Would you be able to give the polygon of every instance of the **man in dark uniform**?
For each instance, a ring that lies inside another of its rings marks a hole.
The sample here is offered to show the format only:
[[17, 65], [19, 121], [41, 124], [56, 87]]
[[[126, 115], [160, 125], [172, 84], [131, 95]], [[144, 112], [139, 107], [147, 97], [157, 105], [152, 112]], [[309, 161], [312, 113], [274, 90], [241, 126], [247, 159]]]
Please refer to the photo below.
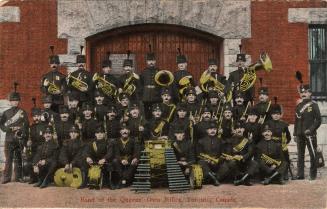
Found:
[[165, 120], [166, 118], [166, 122], [169, 123], [171, 122], [175, 113], [176, 107], [176, 105], [172, 103], [172, 93], [170, 89], [168, 88], [162, 88], [161, 94], [162, 102], [162, 109], [163, 113], [162, 116]]
[[[69, 130], [69, 138], [68, 138], [63, 141], [63, 145], [60, 150], [58, 159], [58, 163], [60, 167], [64, 167], [65, 172], [71, 172], [74, 167], [80, 168], [82, 170], [86, 168], [86, 163], [83, 159], [83, 154], [84, 150], [81, 139], [80, 138], [80, 130], [78, 126], [74, 125], [72, 125]], [[85, 177], [83, 180], [85, 181]]]
[[131, 59], [129, 59], [129, 52], [130, 54], [129, 50], [128, 53], [127, 60], [126, 58], [123, 62], [123, 66], [124, 74], [121, 75], [119, 79], [120, 82], [122, 86], [122, 92], [127, 94], [131, 101], [138, 101], [140, 97], [141, 92], [142, 93], [140, 77], [137, 73], [133, 72], [133, 60]]
[[265, 121], [269, 121], [271, 119], [270, 110], [271, 106], [271, 102], [269, 99], [268, 88], [266, 87], [260, 87], [259, 92], [259, 103], [257, 103], [254, 107], [256, 108], [259, 115], [258, 123], [260, 124], [264, 124]]
[[[102, 125], [98, 125], [94, 130], [95, 134], [95, 140], [87, 145], [86, 149], [85, 150], [85, 157], [87, 165], [87, 169], [88, 169], [93, 165], [100, 165], [101, 167], [101, 171], [104, 177], [103, 176], [104, 179], [108, 178], [109, 174], [112, 170], [112, 162], [114, 158], [115, 154], [114, 151], [113, 144], [108, 142], [105, 138], [105, 133], [104, 129]], [[82, 173], [84, 173], [83, 176], [87, 172], [83, 169]], [[86, 186], [85, 184], [80, 187], [83, 188]]]
[[[176, 60], [178, 66], [178, 70], [175, 72], [174, 73], [174, 81], [172, 85], [172, 89], [174, 90], [173, 95], [173, 99], [175, 104], [179, 102], [183, 99], [184, 95], [183, 94], [185, 93], [179, 90], [184, 89], [188, 86], [195, 86], [195, 83], [192, 74], [188, 71], [187, 70], [187, 59], [185, 55], [182, 55], [180, 50], [178, 47], [178, 50], [179, 54], [177, 55]], [[183, 79], [181, 83], [181, 79]], [[185, 82], [182, 82], [184, 81], [185, 79]]]
[[79, 99], [77, 94], [75, 93], [77, 92], [69, 92], [67, 95], [68, 99], [67, 101], [67, 105], [69, 110], [69, 114], [70, 120], [75, 122], [76, 121], [80, 121], [81, 114], [80, 112], [79, 103]]
[[155, 76], [158, 71], [159, 71], [157, 67], [156, 66], [156, 60], [155, 53], [151, 51], [151, 47], [150, 46], [150, 51], [146, 56], [146, 62], [147, 66], [144, 70], [140, 76], [140, 80], [142, 89], [143, 89], [142, 94], [142, 99], [144, 106], [145, 119], [148, 120], [151, 118], [151, 108], [155, 103], [159, 103], [161, 101], [160, 96], [161, 87], [155, 82]]
[[[241, 122], [236, 122], [234, 128], [235, 132], [232, 137], [225, 140], [224, 148], [223, 157], [224, 158], [228, 168], [224, 174], [219, 177], [222, 178], [226, 176], [226, 175], [230, 176], [234, 178], [234, 184], [237, 185], [243, 184], [250, 186], [251, 184], [250, 180], [250, 176], [254, 176], [253, 175], [255, 171], [251, 165], [252, 161], [252, 157], [254, 153], [254, 148], [252, 143], [250, 139], [246, 138], [244, 135], [244, 124]], [[249, 174], [245, 177], [239, 178], [245, 173]]]
[[38, 178], [38, 182], [33, 186], [43, 188], [47, 187], [50, 182], [53, 178], [55, 170], [57, 166], [57, 159], [59, 150], [58, 145], [53, 138], [53, 131], [52, 127], [48, 126], [45, 130], [43, 134], [43, 136], [45, 140], [45, 142], [38, 147], [35, 155], [33, 159], [33, 170], [35, 174]]
[[309, 85], [305, 84], [300, 86], [299, 93], [302, 100], [296, 107], [296, 114], [294, 128], [294, 139], [297, 143], [298, 155], [298, 173], [297, 179], [304, 179], [304, 161], [305, 147], [307, 146], [309, 151], [310, 157], [310, 179], [315, 181], [317, 174], [317, 136], [316, 138], [317, 130], [321, 124], [321, 116], [319, 108], [317, 104], [311, 98], [312, 93]]
[[199, 159], [198, 163], [200, 164], [203, 170], [204, 180], [208, 182], [209, 181], [211, 180], [215, 186], [219, 186], [220, 184], [217, 178], [217, 174], [222, 164], [221, 164], [219, 159], [223, 150], [222, 144], [222, 140], [218, 139], [217, 136], [217, 127], [216, 123], [210, 123], [206, 130], [207, 130], [207, 136], [198, 140], [198, 144], [196, 146], [198, 147], [197, 152], [197, 156]]
[[218, 120], [220, 118], [220, 114], [222, 114], [222, 110], [224, 103], [223, 99], [220, 97], [218, 92], [214, 90], [209, 90], [208, 93], [208, 103], [207, 105], [210, 110], [212, 113], [212, 117], [214, 120]]
[[118, 97], [117, 112], [117, 116], [120, 120], [121, 122], [125, 122], [127, 121], [129, 116], [128, 113], [128, 109], [131, 101], [127, 93], [120, 93]]
[[53, 54], [54, 47], [50, 46], [51, 52], [52, 50], [52, 54], [49, 58], [50, 67], [51, 71], [47, 73], [42, 76], [41, 83], [41, 91], [46, 95], [51, 95], [52, 97], [52, 104], [51, 108], [56, 112], [58, 112], [59, 105], [63, 105], [64, 103], [64, 98], [63, 98], [66, 88], [66, 80], [65, 75], [59, 72], [58, 70], [58, 66], [60, 63], [59, 56]]
[[95, 128], [99, 126], [99, 122], [93, 117], [94, 113], [94, 106], [90, 103], [87, 102], [83, 104], [82, 109], [83, 118], [82, 121], [82, 140], [84, 145], [91, 143], [94, 140], [95, 136]]
[[162, 117], [162, 112], [161, 105], [159, 104], [155, 104], [152, 108], [152, 113], [153, 117], [146, 123], [145, 127], [144, 136], [144, 140], [163, 139], [168, 139], [169, 130], [169, 126], [166, 122]]
[[211, 122], [211, 118], [212, 114], [209, 108], [205, 106], [203, 109], [202, 115], [199, 117], [201, 118], [199, 122], [194, 125], [194, 140], [196, 145], [198, 139], [205, 137], [207, 135], [207, 131], [206, 131], [208, 126], [209, 126]]
[[187, 87], [185, 91], [186, 101], [185, 103], [187, 107], [187, 110], [190, 115], [190, 117], [194, 119], [196, 124], [199, 121], [201, 113], [201, 108], [205, 107], [203, 103], [200, 104], [197, 99], [196, 92], [195, 88], [193, 87]]
[[175, 117], [173, 121], [170, 123], [169, 124], [169, 139], [173, 139], [174, 138], [174, 134], [176, 129], [181, 129], [184, 131], [186, 139], [191, 139], [195, 137], [191, 136], [192, 135], [193, 135], [193, 123], [190, 121], [188, 113], [186, 104], [182, 102], [182, 103], [177, 104], [176, 109]]
[[129, 118], [125, 125], [127, 125], [129, 130], [130, 130], [130, 136], [136, 140], [142, 145], [143, 143], [143, 137], [145, 121], [143, 117], [143, 115], [141, 115], [140, 107], [139, 103], [135, 102], [134, 102], [130, 105], [129, 110]]
[[285, 174], [283, 174], [284, 178], [284, 180], [288, 180], [288, 171], [290, 171], [292, 176], [293, 176], [290, 166], [290, 162], [288, 150], [288, 145], [291, 140], [291, 136], [288, 127], [289, 124], [281, 120], [282, 114], [282, 107], [278, 104], [277, 103], [277, 97], [275, 97], [275, 102], [276, 103], [271, 106], [271, 115], [272, 119], [266, 122], [271, 128], [272, 130], [272, 139], [278, 142], [282, 145], [282, 148], [284, 156], [285, 161], [287, 164], [288, 169], [285, 170]]
[[68, 138], [69, 138], [69, 130], [74, 123], [74, 121], [69, 120], [69, 112], [68, 107], [63, 105], [59, 107], [60, 119], [54, 121], [55, 127], [53, 127], [56, 132], [54, 138], [58, 141], [59, 147], [61, 147], [64, 140]]
[[265, 178], [262, 184], [266, 185], [270, 184], [273, 180], [277, 180], [277, 183], [284, 184], [283, 175], [285, 173], [286, 165], [283, 154], [282, 148], [280, 143], [272, 140], [272, 131], [270, 126], [266, 124], [263, 129], [262, 132], [263, 137], [256, 146], [255, 155], [255, 159], [257, 163], [257, 167], [259, 171]]
[[105, 97], [105, 103], [115, 103], [117, 97], [119, 92], [119, 88], [121, 88], [121, 84], [119, 80], [112, 74], [112, 61], [109, 59], [110, 53], [108, 52], [105, 59], [102, 62], [102, 73], [98, 74], [97, 72], [93, 77], [93, 81], [95, 82], [95, 88], [102, 93]]
[[[43, 108], [41, 120], [43, 121], [47, 121], [54, 120], [58, 119], [59, 116], [58, 113], [54, 112], [51, 107], [52, 107], [52, 96], [50, 95], [45, 95], [47, 96], [43, 96], [42, 100], [44, 109]], [[58, 110], [59, 112], [59, 109]]]
[[106, 124], [106, 130], [105, 130], [107, 134], [107, 139], [109, 139], [109, 140], [118, 138], [120, 136], [119, 131], [120, 125], [120, 121], [117, 115], [117, 109], [115, 105], [114, 104], [110, 104], [108, 107], [106, 117], [107, 115]]
[[174, 150], [176, 156], [177, 162], [181, 167], [185, 176], [189, 176], [190, 172], [191, 165], [196, 162], [195, 161], [194, 148], [191, 141], [190, 140], [186, 138], [186, 135], [185, 130], [179, 128], [174, 130], [174, 136], [172, 146]]
[[107, 108], [108, 108], [106, 104], [105, 103], [105, 98], [104, 94], [97, 90], [96, 90], [94, 94], [95, 106], [94, 111], [95, 109], [95, 117], [99, 122], [103, 122], [104, 120], [105, 114], [106, 116]]
[[18, 84], [15, 83], [15, 91], [9, 94], [9, 100], [12, 107], [5, 111], [2, 116], [0, 122], [0, 129], [6, 133], [5, 139], [4, 152], [6, 161], [5, 162], [5, 168], [4, 168], [2, 184], [10, 182], [11, 180], [12, 163], [15, 156], [16, 161], [14, 169], [15, 175], [15, 181], [22, 181], [22, 158], [21, 154], [23, 150], [23, 144], [24, 138], [28, 136], [29, 132], [28, 133], [29, 123], [27, 113], [22, 109], [18, 106], [20, 102], [20, 93], [16, 92], [16, 88]]
[[233, 115], [233, 117], [234, 121], [238, 121], [240, 120], [245, 121], [246, 119], [246, 112], [250, 103], [246, 104], [244, 102], [244, 96], [243, 92], [239, 91], [238, 90], [235, 94], [235, 100], [234, 98], [235, 104], [232, 109]]
[[72, 92], [76, 92], [79, 98], [79, 104], [81, 107], [83, 103], [87, 101], [91, 101], [93, 97], [92, 92], [93, 94], [93, 85], [91, 73], [85, 69], [86, 65], [86, 59], [85, 55], [82, 55], [82, 52], [83, 48], [81, 45], [81, 54], [77, 55], [76, 60], [76, 62], [78, 69], [68, 74], [67, 79], [68, 90]]
[[121, 137], [116, 141], [115, 146], [116, 155], [115, 156], [115, 161], [119, 164], [118, 169], [118, 173], [121, 178], [120, 180], [121, 186], [121, 187], [125, 187], [131, 184], [133, 179], [134, 174], [137, 167], [140, 155], [140, 146], [137, 140], [136, 139], [129, 136], [130, 131], [125, 123], [124, 122], [121, 126], [120, 133]]
[[25, 165], [26, 170], [28, 170], [28, 173], [30, 177], [30, 179], [29, 183], [32, 184], [37, 182], [37, 179], [33, 171], [33, 157], [35, 156], [38, 146], [39, 146], [43, 143], [44, 143], [43, 133], [44, 131], [47, 126], [45, 123], [41, 123], [41, 111], [39, 108], [33, 107], [31, 112], [33, 121], [32, 125], [30, 127], [30, 134], [28, 138], [26, 138], [27, 140], [25, 144], [25, 154], [27, 159], [26, 160], [27, 165]]
[[231, 137], [233, 135], [234, 123], [232, 109], [231, 105], [228, 103], [226, 104], [225, 104], [223, 108], [224, 108], [223, 114], [221, 122], [218, 121], [219, 133], [220, 136], [221, 134], [222, 139], [226, 139]]
[[[245, 65], [246, 59], [246, 54], [242, 53], [241, 48], [241, 44], [240, 46], [240, 52], [238, 55], [237, 53], [236, 64], [238, 68], [238, 69], [230, 73], [229, 76], [228, 81], [230, 86], [232, 86], [233, 90], [233, 95], [235, 95], [235, 92], [239, 90], [241, 80], [245, 73], [247, 69]], [[253, 101], [255, 90], [254, 92], [254, 87], [250, 87], [246, 92], [244, 92], [244, 102], [246, 105], [249, 101]]]
[[257, 144], [260, 140], [262, 138], [261, 135], [261, 124], [257, 123], [258, 115], [258, 113], [256, 109], [252, 107], [247, 111], [248, 114], [247, 119], [245, 125], [245, 136], [249, 139], [251, 139], [254, 144]]

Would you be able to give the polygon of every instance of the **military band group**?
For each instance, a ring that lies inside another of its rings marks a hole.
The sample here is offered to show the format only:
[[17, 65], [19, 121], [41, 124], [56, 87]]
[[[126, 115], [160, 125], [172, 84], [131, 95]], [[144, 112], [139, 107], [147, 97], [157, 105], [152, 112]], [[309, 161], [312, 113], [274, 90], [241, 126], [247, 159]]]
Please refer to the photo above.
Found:
[[[72, 172], [73, 168], [80, 168], [83, 181], [79, 188], [88, 187], [88, 172], [93, 165], [98, 165], [105, 178], [104, 184], [113, 190], [131, 185], [145, 142], [149, 140], [168, 140], [174, 150], [178, 163], [186, 177], [190, 175], [192, 164], [198, 164], [202, 167], [204, 183], [218, 186], [221, 182], [237, 185], [250, 185], [258, 181], [265, 185], [272, 183], [284, 184], [291, 173], [292, 179], [304, 179], [304, 152], [307, 145], [310, 155], [311, 165], [309, 177], [313, 181], [317, 176], [317, 164], [316, 160], [317, 146], [316, 130], [320, 127], [321, 119], [318, 105], [311, 100], [310, 86], [302, 83], [302, 75], [298, 72], [300, 103], [296, 106], [294, 137], [298, 147], [298, 167], [297, 176], [293, 176], [287, 145], [291, 140], [288, 124], [282, 120], [283, 108], [278, 104], [276, 95], [271, 96], [267, 87], [261, 85], [256, 94], [254, 90], [255, 72], [261, 68], [269, 68], [270, 63], [266, 63], [267, 55], [262, 55], [258, 63], [246, 66], [246, 54], [239, 52], [236, 62], [238, 69], [230, 74], [228, 79], [218, 72], [219, 61], [213, 58], [208, 60], [208, 67], [197, 82], [187, 68], [188, 60], [179, 49], [176, 58], [178, 69], [173, 73], [156, 67], [156, 55], [150, 48], [145, 61], [147, 66], [138, 76], [133, 67], [133, 60], [128, 57], [123, 62], [123, 75], [117, 76], [112, 74], [112, 63], [109, 52], [102, 62], [102, 72], [93, 74], [86, 70], [86, 55], [78, 54], [76, 62], [78, 69], [66, 75], [59, 72], [60, 60], [51, 46], [52, 54], [49, 58], [50, 71], [41, 77], [41, 87], [43, 108], [37, 107], [34, 99], [34, 106], [31, 111], [31, 124], [26, 112], [19, 107], [20, 97], [15, 82], [15, 90], [8, 95], [12, 107], [3, 113], [0, 123], [0, 128], [6, 133], [5, 146], [5, 154], [6, 160], [2, 183], [9, 183], [12, 178], [12, 168], [14, 163], [14, 181], [21, 181], [27, 177], [30, 183], [37, 187], [45, 188], [53, 181], [54, 173], [61, 167], [66, 172]], [[258, 102], [253, 102], [256, 95]]]

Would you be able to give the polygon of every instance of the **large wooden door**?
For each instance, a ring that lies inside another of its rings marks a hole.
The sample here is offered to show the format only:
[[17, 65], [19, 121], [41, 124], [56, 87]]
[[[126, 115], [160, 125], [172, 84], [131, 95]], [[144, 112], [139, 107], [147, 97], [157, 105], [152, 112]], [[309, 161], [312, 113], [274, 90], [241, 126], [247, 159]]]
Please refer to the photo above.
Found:
[[128, 49], [135, 55], [136, 68], [137, 66], [136, 72], [141, 73], [145, 67], [145, 57], [150, 45], [151, 44], [157, 58], [157, 66], [161, 69], [169, 70], [173, 72], [177, 70], [176, 58], [177, 52], [177, 48], [181, 49], [182, 53], [186, 55], [188, 59], [188, 69], [197, 80], [203, 71], [207, 68], [208, 59], [214, 57], [219, 59], [219, 55], [221, 39], [209, 34], [179, 26], [152, 24], [147, 24], [145, 25], [129, 26], [105, 32], [88, 38], [87, 43], [88, 53], [92, 54], [88, 58], [88, 62], [90, 69], [94, 72], [101, 71], [101, 62], [107, 52], [109, 51], [114, 54], [125, 54]]

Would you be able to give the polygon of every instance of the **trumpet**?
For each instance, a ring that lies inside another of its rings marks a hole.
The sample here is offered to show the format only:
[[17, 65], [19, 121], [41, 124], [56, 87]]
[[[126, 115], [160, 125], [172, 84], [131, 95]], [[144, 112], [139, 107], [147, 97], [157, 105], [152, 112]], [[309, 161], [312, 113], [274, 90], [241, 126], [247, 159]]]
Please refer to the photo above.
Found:
[[212, 164], [218, 164], [219, 162], [219, 158], [216, 158], [207, 154], [203, 153], [200, 153], [198, 157], [203, 160], [210, 162]]
[[118, 91], [117, 92], [117, 87], [113, 84], [109, 82], [103, 78], [97, 73], [95, 73], [92, 79], [93, 81], [97, 81], [98, 83], [97, 87], [101, 89], [105, 95], [106, 94], [108, 96], [116, 96]]
[[86, 92], [88, 89], [88, 84], [80, 79], [70, 74], [68, 74], [67, 79], [68, 84], [72, 84], [70, 85], [82, 92]]
[[276, 160], [265, 154], [262, 154], [261, 157], [262, 160], [266, 163], [270, 165], [273, 165], [280, 166], [281, 162], [281, 161]]

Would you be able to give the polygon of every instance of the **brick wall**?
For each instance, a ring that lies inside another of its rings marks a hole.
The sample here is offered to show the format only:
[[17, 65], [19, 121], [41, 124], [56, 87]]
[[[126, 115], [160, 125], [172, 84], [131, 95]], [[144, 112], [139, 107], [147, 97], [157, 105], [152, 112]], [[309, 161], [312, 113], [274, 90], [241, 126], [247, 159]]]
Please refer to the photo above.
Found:
[[32, 97], [36, 95], [39, 106], [40, 104], [40, 81], [41, 75], [48, 71], [48, 57], [50, 52], [48, 49], [49, 45], [54, 45], [57, 53], [66, 53], [67, 45], [66, 40], [57, 39], [57, 5], [55, 0], [38, 0], [20, 1], [16, 0], [7, 2], [4, 6], [18, 6], [20, 9], [20, 22], [6, 22], [0, 23], [0, 69], [1, 73], [0, 80], [0, 99], [6, 98], [8, 93], [13, 90], [13, 82], [16, 81], [20, 84], [18, 89], [21, 93], [22, 99], [22, 107], [29, 111], [32, 106]]
[[[271, 97], [277, 96], [279, 103], [283, 105], [284, 111], [284, 119], [291, 123], [294, 123], [294, 109], [298, 98], [297, 87], [298, 83], [295, 77], [295, 71], [300, 70], [304, 76], [304, 81], [307, 82], [309, 77], [308, 48], [308, 25], [303, 23], [288, 23], [288, 8], [327, 7], [327, 2], [319, 1], [251, 1], [251, 38], [247, 40], [242, 41], [246, 53], [251, 55], [253, 62], [257, 60], [260, 52], [264, 50], [268, 52], [273, 64], [273, 70], [271, 73], [259, 72], [258, 77], [263, 77], [263, 84], [269, 87]], [[256, 82], [256, 90], [259, 86], [259, 82]]]

